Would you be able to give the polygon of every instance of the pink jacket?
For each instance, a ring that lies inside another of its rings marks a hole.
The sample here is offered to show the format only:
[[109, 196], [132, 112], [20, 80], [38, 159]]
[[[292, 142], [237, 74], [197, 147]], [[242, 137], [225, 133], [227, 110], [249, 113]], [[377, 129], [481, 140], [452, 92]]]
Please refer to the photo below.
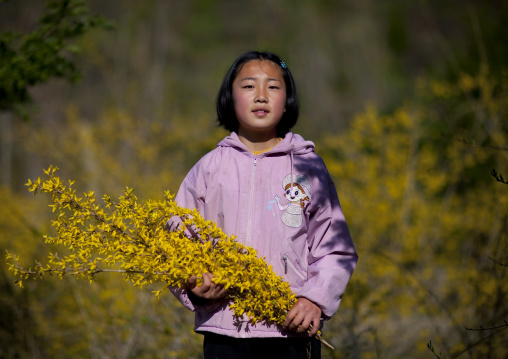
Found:
[[[217, 148], [204, 156], [190, 171], [181, 185], [175, 200], [180, 206], [197, 209], [207, 219], [215, 221], [228, 235], [236, 235], [239, 242], [252, 247], [273, 266], [274, 271], [288, 281], [297, 297], [305, 297], [320, 306], [325, 319], [331, 317], [337, 310], [358, 258], [345, 221], [333, 182], [322, 160], [314, 151], [314, 144], [298, 135], [289, 132], [279, 144], [269, 151], [259, 155], [251, 154], [234, 132], [218, 144]], [[189, 309], [195, 311], [195, 331], [200, 332], [206, 331], [236, 337], [281, 337], [293, 335], [274, 325], [249, 325], [247, 320], [238, 322], [224, 301], [198, 305], [191, 301], [185, 290], [175, 288], [171, 291]]]

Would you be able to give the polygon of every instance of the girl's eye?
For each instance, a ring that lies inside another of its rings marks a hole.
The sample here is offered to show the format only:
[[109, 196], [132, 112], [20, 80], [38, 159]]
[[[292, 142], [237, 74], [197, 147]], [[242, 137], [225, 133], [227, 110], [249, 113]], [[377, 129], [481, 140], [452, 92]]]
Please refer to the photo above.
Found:
[[269, 89], [279, 89], [279, 87], [275, 86], [269, 86]]
[[295, 196], [298, 196], [299, 192], [300, 191], [295, 191]]
[[288, 189], [286, 192], [286, 194], [290, 195], [288, 194], [290, 194], [290, 190]]

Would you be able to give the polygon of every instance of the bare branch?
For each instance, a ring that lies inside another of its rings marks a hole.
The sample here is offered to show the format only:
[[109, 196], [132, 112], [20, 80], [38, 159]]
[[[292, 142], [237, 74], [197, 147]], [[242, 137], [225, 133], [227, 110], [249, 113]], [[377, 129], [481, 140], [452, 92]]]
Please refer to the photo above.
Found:
[[497, 260], [490, 256], [488, 258], [494, 262], [496, 264], [502, 266], [508, 267], [508, 263], [504, 263]]
[[508, 181], [503, 178], [502, 174], [498, 173], [496, 173], [498, 172], [494, 169], [491, 170], [491, 175], [499, 182], [506, 184], [508, 184]]
[[473, 331], [481, 331], [494, 330], [508, 327], [508, 320], [507, 322], [505, 319], [504, 324], [496, 326], [483, 328], [485, 327], [481, 326], [478, 328], [470, 328], [466, 327], [466, 330]]

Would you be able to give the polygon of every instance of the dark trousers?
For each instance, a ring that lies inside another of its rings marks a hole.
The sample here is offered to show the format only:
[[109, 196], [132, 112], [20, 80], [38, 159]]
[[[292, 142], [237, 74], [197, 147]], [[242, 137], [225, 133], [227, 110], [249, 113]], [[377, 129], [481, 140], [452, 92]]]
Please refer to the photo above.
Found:
[[321, 359], [321, 344], [316, 338], [244, 338], [236, 338], [210, 333], [204, 333], [204, 358], [207, 359], [303, 359]]

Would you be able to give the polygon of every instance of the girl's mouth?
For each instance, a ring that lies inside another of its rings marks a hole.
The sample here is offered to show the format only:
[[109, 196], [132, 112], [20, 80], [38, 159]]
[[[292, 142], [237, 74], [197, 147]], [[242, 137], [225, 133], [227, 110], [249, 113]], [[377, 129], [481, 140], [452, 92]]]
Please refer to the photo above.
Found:
[[265, 115], [269, 113], [269, 111], [265, 109], [254, 109], [252, 112], [257, 115], [260, 116], [261, 116]]

